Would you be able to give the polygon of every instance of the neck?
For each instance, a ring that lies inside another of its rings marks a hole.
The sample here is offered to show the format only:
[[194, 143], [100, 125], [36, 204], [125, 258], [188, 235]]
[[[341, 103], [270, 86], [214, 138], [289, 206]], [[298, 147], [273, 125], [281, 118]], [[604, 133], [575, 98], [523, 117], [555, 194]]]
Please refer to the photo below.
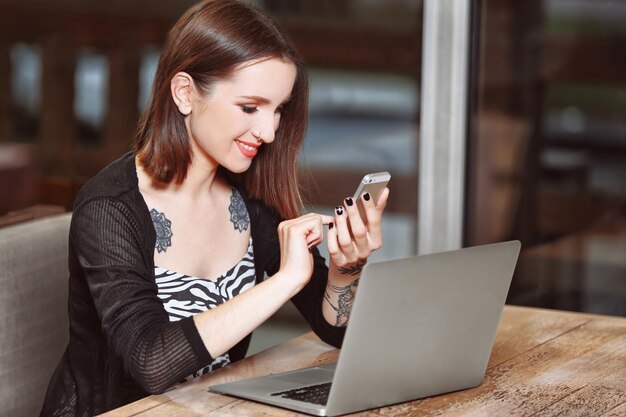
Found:
[[210, 196], [217, 182], [218, 165], [212, 163], [204, 158], [196, 158], [194, 157], [187, 170], [187, 174], [185, 179], [180, 185], [173, 182], [168, 184], [157, 184], [152, 181], [136, 158], [137, 171], [139, 179], [140, 188], [151, 190], [151, 193], [175, 194], [178, 198], [182, 198], [186, 200], [196, 201], [201, 199], [205, 199]]
[[175, 191], [194, 199], [205, 197], [206, 195], [210, 193], [215, 183], [219, 166], [204, 158], [194, 156], [188, 167], [186, 177], [182, 184], [173, 184]]

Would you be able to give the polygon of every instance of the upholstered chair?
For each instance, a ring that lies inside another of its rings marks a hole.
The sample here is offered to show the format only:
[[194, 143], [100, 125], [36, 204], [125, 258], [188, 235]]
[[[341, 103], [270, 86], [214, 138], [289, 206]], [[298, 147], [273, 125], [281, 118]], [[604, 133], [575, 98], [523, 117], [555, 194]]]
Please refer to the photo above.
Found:
[[68, 341], [67, 298], [68, 284], [68, 236], [71, 213], [26, 222], [11, 226], [0, 228], [0, 417], [31, 417], [39, 414], [51, 375], [63, 353]]

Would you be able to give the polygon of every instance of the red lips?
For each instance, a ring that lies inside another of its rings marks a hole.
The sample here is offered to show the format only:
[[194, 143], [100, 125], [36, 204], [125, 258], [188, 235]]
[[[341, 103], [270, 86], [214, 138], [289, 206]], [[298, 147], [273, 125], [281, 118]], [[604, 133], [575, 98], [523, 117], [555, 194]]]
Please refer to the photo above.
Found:
[[248, 158], [253, 158], [258, 153], [258, 149], [261, 145], [257, 143], [251, 143], [238, 140], [236, 140], [236, 145], [237, 143], [238, 148], [243, 155]]

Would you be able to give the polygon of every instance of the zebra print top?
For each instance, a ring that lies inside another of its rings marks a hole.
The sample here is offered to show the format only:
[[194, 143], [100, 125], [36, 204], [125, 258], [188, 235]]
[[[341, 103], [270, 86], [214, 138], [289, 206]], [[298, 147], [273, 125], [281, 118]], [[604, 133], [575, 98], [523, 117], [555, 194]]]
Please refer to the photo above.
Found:
[[[208, 280], [182, 274], [155, 266], [154, 272], [156, 283], [158, 287], [158, 296], [162, 301], [165, 309], [169, 316], [170, 322], [177, 321], [211, 309], [227, 301], [254, 286], [255, 282], [255, 271], [252, 238], [250, 237], [246, 255], [232, 268], [215, 280]], [[214, 359], [212, 363], [187, 377], [186, 381], [213, 371], [229, 364], [230, 360], [228, 353]]]

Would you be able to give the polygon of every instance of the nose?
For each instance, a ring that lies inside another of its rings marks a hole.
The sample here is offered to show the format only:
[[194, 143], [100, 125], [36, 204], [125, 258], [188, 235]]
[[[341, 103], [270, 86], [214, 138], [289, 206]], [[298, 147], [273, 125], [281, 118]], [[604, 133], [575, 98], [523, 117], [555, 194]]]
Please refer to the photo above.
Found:
[[254, 137], [258, 140], [264, 143], [268, 144], [273, 142], [275, 138], [275, 132], [278, 128], [279, 116], [275, 115], [271, 118], [267, 117], [263, 118], [257, 126], [251, 128], [251, 132]]

